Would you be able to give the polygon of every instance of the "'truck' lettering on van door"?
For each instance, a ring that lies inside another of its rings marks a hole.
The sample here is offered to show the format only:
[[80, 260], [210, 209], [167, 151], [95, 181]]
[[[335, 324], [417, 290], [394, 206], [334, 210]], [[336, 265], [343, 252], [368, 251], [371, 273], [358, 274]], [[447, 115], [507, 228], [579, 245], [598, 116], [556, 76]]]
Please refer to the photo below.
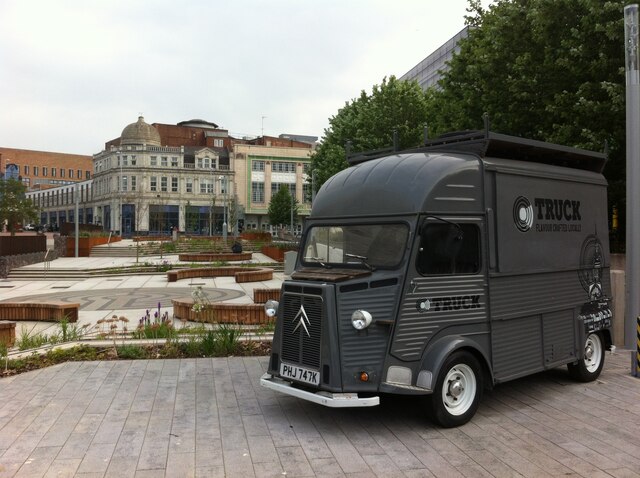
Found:
[[480, 295], [467, 295], [465, 296], [457, 296], [429, 298], [424, 298], [416, 300], [416, 309], [421, 312], [434, 311], [434, 312], [455, 310], [466, 309], [464, 310], [481, 308]]
[[580, 232], [582, 227], [580, 223], [582, 219], [580, 207], [582, 203], [578, 200], [563, 198], [544, 198], [536, 197], [532, 206], [530, 200], [523, 196], [520, 196], [515, 199], [513, 209], [513, 217], [516, 228], [521, 232], [527, 232], [532, 229], [535, 221], [535, 232]]

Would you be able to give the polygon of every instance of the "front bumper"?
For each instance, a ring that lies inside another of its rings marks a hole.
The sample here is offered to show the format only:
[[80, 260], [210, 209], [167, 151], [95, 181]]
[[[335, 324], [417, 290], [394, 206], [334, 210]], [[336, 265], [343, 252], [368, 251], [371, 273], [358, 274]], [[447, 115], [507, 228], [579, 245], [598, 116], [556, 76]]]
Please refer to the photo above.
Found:
[[290, 382], [283, 380], [266, 372], [260, 379], [260, 383], [263, 387], [308, 401], [329, 407], [334, 408], [365, 407], [375, 406], [379, 405], [380, 401], [378, 396], [362, 398], [355, 393], [334, 393], [323, 391], [319, 391], [314, 393], [302, 389], [296, 388]]

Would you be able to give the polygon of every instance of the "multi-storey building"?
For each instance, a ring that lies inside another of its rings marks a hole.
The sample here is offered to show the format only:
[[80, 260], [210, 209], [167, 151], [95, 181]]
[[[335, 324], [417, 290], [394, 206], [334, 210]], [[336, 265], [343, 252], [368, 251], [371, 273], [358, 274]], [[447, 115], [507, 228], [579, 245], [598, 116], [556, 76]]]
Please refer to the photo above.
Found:
[[468, 36], [470, 27], [466, 26], [459, 32], [421, 61], [409, 71], [399, 78], [406, 81], [416, 80], [423, 90], [436, 86], [438, 81], [442, 77], [442, 73], [448, 69], [447, 62], [451, 60], [454, 54], [460, 51], [459, 42]]
[[91, 179], [91, 172], [93, 168], [92, 157], [83, 155], [38, 151], [0, 147], [0, 172], [3, 176], [8, 173], [21, 179], [28, 189], [44, 189], [83, 181]]
[[73, 189], [59, 188], [46, 194], [28, 193], [43, 210], [42, 222], [59, 224], [72, 218], [75, 196], [80, 200], [78, 219], [102, 225], [105, 230], [121, 231], [125, 234], [167, 232], [174, 228], [194, 234], [214, 234], [227, 230], [231, 234], [239, 228], [270, 229], [267, 210], [271, 197], [282, 185], [286, 185], [301, 205], [300, 215], [308, 214], [309, 210], [306, 176], [312, 144], [288, 138], [263, 137], [252, 139], [231, 138], [226, 130], [204, 120], [190, 120], [173, 125], [147, 124], [141, 116], [137, 122], [125, 127], [120, 137], [107, 142], [104, 150], [93, 156], [93, 181], [74, 196]]

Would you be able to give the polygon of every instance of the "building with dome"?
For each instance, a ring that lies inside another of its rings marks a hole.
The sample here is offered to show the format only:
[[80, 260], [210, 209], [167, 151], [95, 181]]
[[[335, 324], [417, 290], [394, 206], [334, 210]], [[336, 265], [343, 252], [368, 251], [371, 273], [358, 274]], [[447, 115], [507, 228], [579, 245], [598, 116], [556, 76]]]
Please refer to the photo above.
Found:
[[[313, 147], [310, 143], [282, 137], [234, 138], [216, 124], [200, 119], [186, 120], [175, 125], [156, 123], [148, 124], [141, 115], [137, 121], [126, 126], [119, 137], [105, 143], [105, 149], [93, 156], [93, 179], [81, 185], [77, 192], [73, 186], [60, 187], [55, 191], [27, 193], [42, 210], [41, 223], [59, 223], [73, 220], [76, 196], [79, 202], [78, 216], [81, 222], [101, 225], [105, 231], [119, 231], [125, 236], [136, 234], [167, 234], [175, 228], [190, 234], [222, 234], [226, 228], [228, 235], [243, 229], [272, 230], [267, 213], [270, 197], [285, 185], [299, 202], [301, 215], [307, 215], [311, 209], [306, 173]], [[296, 229], [300, 230], [302, 221], [298, 217]]]

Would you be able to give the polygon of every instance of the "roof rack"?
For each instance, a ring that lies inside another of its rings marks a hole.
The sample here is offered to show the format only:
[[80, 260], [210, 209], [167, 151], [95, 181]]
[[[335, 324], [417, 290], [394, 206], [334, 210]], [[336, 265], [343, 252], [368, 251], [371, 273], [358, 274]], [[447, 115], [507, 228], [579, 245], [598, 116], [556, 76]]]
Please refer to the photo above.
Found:
[[426, 140], [423, 146], [406, 150], [400, 152], [395, 148], [359, 153], [347, 157], [347, 161], [352, 165], [385, 156], [395, 152], [405, 154], [410, 153], [442, 151], [472, 153], [482, 157], [502, 158], [533, 162], [585, 170], [602, 173], [607, 160], [607, 154], [571, 147], [492, 132], [488, 130], [488, 121], [485, 117], [486, 129], [449, 133], [432, 140]]

